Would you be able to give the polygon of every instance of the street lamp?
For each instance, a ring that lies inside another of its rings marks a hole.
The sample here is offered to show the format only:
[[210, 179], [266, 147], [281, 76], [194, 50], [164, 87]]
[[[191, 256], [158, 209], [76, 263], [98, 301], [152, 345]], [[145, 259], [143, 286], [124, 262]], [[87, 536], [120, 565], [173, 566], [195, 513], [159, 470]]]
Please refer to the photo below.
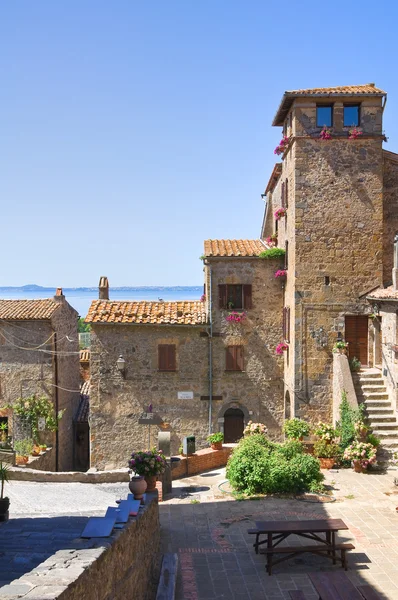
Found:
[[116, 362], [116, 365], [120, 373], [125, 377], [125, 374], [126, 362], [122, 355], [120, 355]]

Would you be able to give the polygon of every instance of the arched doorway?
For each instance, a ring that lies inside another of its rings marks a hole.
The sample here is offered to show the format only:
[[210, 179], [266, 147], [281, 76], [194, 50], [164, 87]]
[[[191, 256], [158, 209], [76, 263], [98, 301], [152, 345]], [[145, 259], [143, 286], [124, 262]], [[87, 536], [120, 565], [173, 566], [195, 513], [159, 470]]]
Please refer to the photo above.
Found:
[[229, 408], [224, 414], [224, 443], [234, 443], [238, 441], [243, 436], [244, 424], [244, 414], [242, 410], [238, 408]]

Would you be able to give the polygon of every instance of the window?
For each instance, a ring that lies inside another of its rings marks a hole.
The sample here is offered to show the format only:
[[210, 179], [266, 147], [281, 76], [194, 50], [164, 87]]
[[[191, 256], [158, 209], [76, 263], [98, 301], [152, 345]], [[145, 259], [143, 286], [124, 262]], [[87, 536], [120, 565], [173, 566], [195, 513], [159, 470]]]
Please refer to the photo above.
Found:
[[333, 124], [333, 105], [318, 105], [316, 111], [316, 126], [319, 127], [324, 127], [322, 126], [331, 127]]
[[284, 192], [285, 194], [285, 202], [284, 206], [287, 210], [288, 206], [288, 180], [286, 177], [285, 184]]
[[283, 310], [283, 338], [285, 342], [290, 342], [290, 307], [284, 307]]
[[344, 114], [344, 127], [359, 126], [360, 116], [360, 105], [345, 105], [343, 110]]
[[219, 308], [224, 309], [248, 309], [252, 308], [252, 286], [247, 284], [219, 284]]
[[173, 344], [158, 344], [158, 371], [176, 371], [176, 346]]
[[226, 371], [244, 371], [243, 354], [243, 346], [228, 346], [226, 349]]
[[281, 206], [284, 208], [286, 208], [285, 203], [286, 199], [285, 182], [282, 182], [281, 187]]
[[286, 271], [288, 268], [288, 248], [289, 244], [287, 240], [285, 243], [285, 256], [284, 267]]

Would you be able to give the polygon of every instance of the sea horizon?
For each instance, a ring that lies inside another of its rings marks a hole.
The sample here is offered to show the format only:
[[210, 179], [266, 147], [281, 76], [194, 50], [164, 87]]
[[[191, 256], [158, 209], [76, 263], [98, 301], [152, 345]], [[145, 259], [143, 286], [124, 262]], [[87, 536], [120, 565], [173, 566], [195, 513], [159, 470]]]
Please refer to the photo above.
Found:
[[[122, 286], [120, 287], [110, 287], [109, 292], [109, 296], [110, 300], [119, 301], [155, 301], [160, 299], [166, 301], [189, 300], [199, 300], [203, 292], [203, 286]], [[10, 299], [16, 300], [31, 299], [41, 299], [50, 297], [55, 294], [56, 287], [49, 287], [39, 286], [35, 284], [30, 284], [22, 286], [0, 286], [0, 298], [5, 300]], [[67, 300], [77, 311], [81, 317], [85, 317], [92, 301], [98, 299], [98, 287], [63, 287], [63, 292]]]

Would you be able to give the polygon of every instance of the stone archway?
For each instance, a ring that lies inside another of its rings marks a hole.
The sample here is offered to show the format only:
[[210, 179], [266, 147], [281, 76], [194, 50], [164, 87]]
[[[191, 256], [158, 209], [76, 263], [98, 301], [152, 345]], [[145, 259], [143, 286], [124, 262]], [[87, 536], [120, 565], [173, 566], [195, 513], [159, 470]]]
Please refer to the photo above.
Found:
[[236, 401], [232, 401], [223, 405], [220, 409], [218, 415], [218, 420], [219, 430], [224, 433], [224, 443], [232, 443], [237, 441], [242, 437], [244, 428], [250, 419], [249, 412], [247, 408]]

